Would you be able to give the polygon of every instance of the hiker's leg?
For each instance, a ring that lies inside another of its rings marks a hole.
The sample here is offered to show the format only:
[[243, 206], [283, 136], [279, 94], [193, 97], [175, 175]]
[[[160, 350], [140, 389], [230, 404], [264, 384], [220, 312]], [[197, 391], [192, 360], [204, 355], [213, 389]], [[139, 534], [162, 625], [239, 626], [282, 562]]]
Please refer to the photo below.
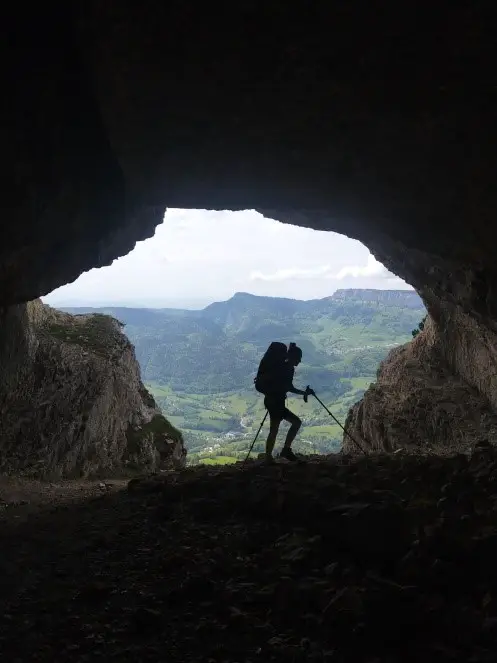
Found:
[[271, 456], [274, 448], [277, 435], [281, 421], [281, 419], [270, 415], [270, 428], [266, 443], [266, 456]]
[[270, 421], [270, 428], [266, 443], [266, 456], [267, 458], [272, 457], [272, 453], [274, 448], [279, 426], [285, 413], [284, 396], [283, 398], [277, 395], [265, 395], [264, 404], [269, 413]]
[[287, 409], [284, 417], [291, 425], [286, 437], [285, 443], [280, 455], [280, 457], [292, 462], [301, 462], [293, 452], [291, 448], [291, 445], [299, 430], [301, 425], [301, 420], [293, 413]]
[[284, 445], [284, 449], [290, 449], [293, 442], [301, 426], [301, 421], [299, 417], [290, 411], [291, 410], [286, 409], [285, 415], [284, 419], [291, 424], [290, 429], [288, 430]]

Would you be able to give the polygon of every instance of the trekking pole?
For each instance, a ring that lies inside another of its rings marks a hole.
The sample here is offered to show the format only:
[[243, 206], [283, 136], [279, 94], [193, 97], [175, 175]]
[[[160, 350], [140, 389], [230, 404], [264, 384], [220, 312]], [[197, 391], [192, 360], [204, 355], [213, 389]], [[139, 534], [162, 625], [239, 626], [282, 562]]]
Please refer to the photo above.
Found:
[[242, 468], [243, 468], [250, 455], [261, 430], [264, 424], [268, 414], [268, 413], [267, 409], [264, 417], [261, 423], [247, 455], [243, 463]]
[[364, 454], [366, 455], [366, 451], [364, 450], [362, 446], [344, 427], [327, 407], [320, 399], [315, 393], [313, 394], [316, 399], [327, 412], [340, 427], [344, 432], [353, 442], [360, 450]]

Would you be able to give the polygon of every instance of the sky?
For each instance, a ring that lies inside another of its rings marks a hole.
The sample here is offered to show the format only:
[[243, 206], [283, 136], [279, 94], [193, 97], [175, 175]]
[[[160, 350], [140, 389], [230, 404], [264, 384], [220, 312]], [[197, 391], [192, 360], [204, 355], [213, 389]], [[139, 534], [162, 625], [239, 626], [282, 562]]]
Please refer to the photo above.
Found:
[[186, 210], [168, 208], [165, 213], [164, 222], [157, 227], [153, 237], [137, 243], [133, 251], [117, 259], [109, 266], [84, 272], [76, 281], [59, 288], [42, 299], [51, 306], [100, 306], [107, 305], [155, 307], [201, 308], [212, 302], [229, 299], [235, 292], [247, 292], [257, 295], [310, 299], [326, 297], [341, 288], [410, 289], [409, 285], [391, 273], [359, 242], [336, 233], [313, 230], [282, 223], [265, 217], [253, 210], [239, 211]]

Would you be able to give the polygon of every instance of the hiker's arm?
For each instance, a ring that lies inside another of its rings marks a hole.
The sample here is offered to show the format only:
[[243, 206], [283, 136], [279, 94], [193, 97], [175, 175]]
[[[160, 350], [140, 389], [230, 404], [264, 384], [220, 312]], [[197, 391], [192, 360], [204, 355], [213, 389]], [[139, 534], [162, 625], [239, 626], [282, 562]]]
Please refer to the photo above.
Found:
[[313, 390], [309, 387], [308, 387], [303, 391], [295, 388], [292, 383], [290, 390], [289, 388], [290, 392], [295, 394], [304, 396], [309, 395], [315, 395]]

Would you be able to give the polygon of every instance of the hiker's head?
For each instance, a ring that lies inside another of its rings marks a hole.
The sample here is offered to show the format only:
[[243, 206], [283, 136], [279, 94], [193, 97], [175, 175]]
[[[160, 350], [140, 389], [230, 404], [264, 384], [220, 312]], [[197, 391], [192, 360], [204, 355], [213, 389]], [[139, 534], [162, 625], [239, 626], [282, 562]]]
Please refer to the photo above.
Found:
[[287, 357], [289, 362], [294, 366], [296, 366], [301, 362], [302, 358], [302, 350], [293, 342], [289, 344]]

